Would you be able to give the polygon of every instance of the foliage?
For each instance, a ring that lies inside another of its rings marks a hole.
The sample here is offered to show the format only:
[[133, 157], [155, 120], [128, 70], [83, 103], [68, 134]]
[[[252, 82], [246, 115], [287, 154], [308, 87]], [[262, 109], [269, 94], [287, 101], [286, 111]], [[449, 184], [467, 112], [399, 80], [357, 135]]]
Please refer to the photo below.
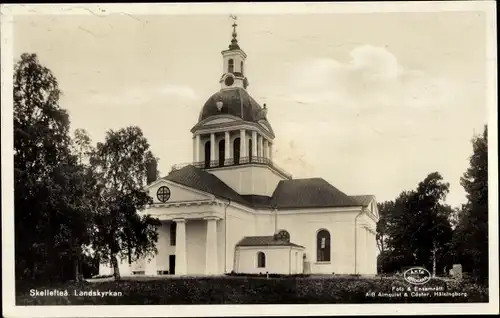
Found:
[[403, 192], [393, 201], [384, 202], [379, 204], [380, 219], [377, 225], [377, 242], [381, 252], [378, 258], [378, 264], [379, 272], [396, 272], [408, 265], [418, 265], [433, 269], [433, 273], [446, 273], [453, 263], [462, 264], [464, 272], [471, 272], [473, 278], [482, 283], [487, 283], [488, 275], [488, 162], [487, 126], [482, 135], [473, 137], [473, 154], [470, 159], [470, 166], [461, 179], [461, 183], [467, 194], [467, 203], [459, 207], [452, 208], [444, 203], [449, 185], [443, 182], [439, 173], [432, 173], [423, 181], [419, 184], [416, 190]]
[[85, 130], [77, 129], [72, 139], [69, 132], [70, 123], [68, 113], [59, 106], [60, 91], [57, 80], [49, 69], [40, 64], [35, 54], [23, 54], [15, 66], [14, 79], [14, 149], [15, 244], [16, 280], [76, 280], [97, 274], [99, 261], [108, 261], [118, 255], [122, 258], [125, 252], [131, 260], [155, 252], [154, 243], [157, 239], [156, 227], [159, 221], [148, 217], [140, 217], [136, 212], [152, 201], [143, 190], [148, 166], [154, 166], [154, 173], [149, 174], [150, 179], [157, 176], [156, 160], [149, 149], [149, 145], [139, 128], [133, 127], [109, 132], [105, 142], [93, 147], [91, 139]]
[[157, 252], [155, 245], [158, 239], [156, 227], [160, 226], [160, 221], [149, 216], [140, 216], [137, 212], [146, 208], [147, 205], [152, 203], [152, 199], [143, 189], [146, 184], [147, 173], [151, 161], [156, 160], [149, 149], [149, 145], [141, 130], [137, 127], [128, 127], [117, 131], [109, 131], [104, 142], [98, 144], [90, 159], [90, 164], [99, 177], [100, 187], [101, 209], [96, 211], [95, 218], [96, 232], [93, 247], [100, 259], [113, 265], [115, 278], [119, 280], [118, 262], [117, 258], [126, 259], [130, 263], [142, 257], [146, 257]]
[[386, 201], [378, 204], [379, 220], [377, 223], [377, 232], [376, 236], [377, 246], [381, 254], [383, 254], [387, 246], [387, 241], [386, 243], [387, 235], [387, 228], [388, 224], [387, 223], [390, 219], [390, 214], [394, 209], [394, 201]]
[[488, 187], [488, 154], [487, 127], [485, 127], [482, 135], [474, 137], [472, 141], [473, 147], [473, 154], [470, 158], [470, 166], [461, 179], [461, 184], [464, 188], [467, 194], [468, 201], [462, 208], [459, 215], [453, 243], [457, 251], [456, 260], [463, 264], [464, 270], [472, 272], [474, 277], [485, 284], [488, 278]]
[[[65, 279], [78, 274], [71, 271], [72, 263], [77, 263], [83, 251], [83, 245], [89, 242], [88, 228], [89, 216], [80, 203], [82, 175], [82, 167], [78, 165], [76, 157], [72, 155], [70, 148], [71, 140], [69, 133], [69, 118], [67, 112], [59, 106], [60, 91], [55, 77], [50, 70], [40, 64], [35, 54], [23, 54], [14, 69], [14, 173], [16, 278], [45, 279]], [[57, 258], [58, 266], [53, 265]]]
[[450, 246], [452, 231], [449, 220], [452, 209], [443, 203], [449, 190], [449, 184], [444, 182], [442, 177], [437, 171], [430, 174], [419, 184], [415, 190], [402, 192], [395, 201], [384, 202], [378, 205], [381, 217], [377, 225], [377, 240], [382, 252], [379, 256], [379, 268], [384, 272], [392, 272], [400, 270], [404, 267], [417, 265], [432, 269], [433, 273], [441, 272], [449, 263]]
[[[16, 298], [16, 305], [52, 305], [56, 304], [75, 305], [138, 305], [155, 304], [170, 305], [193, 304], [319, 304], [348, 303], [354, 304], [373, 303], [439, 303], [488, 302], [488, 289], [469, 282], [437, 279], [433, 279], [424, 287], [442, 287], [446, 292], [467, 293], [455, 297], [447, 296], [434, 296], [431, 291], [429, 297], [372, 297], [366, 294], [372, 292], [392, 293], [393, 287], [414, 288], [401, 278], [389, 277], [360, 278], [354, 277], [314, 277], [304, 277], [268, 278], [262, 277], [213, 277], [207, 278], [193, 277], [165, 279], [141, 279], [114, 281], [95, 283], [65, 284], [62, 289], [68, 290], [69, 295], [65, 297], [29, 297], [29, 288], [22, 288]], [[74, 296], [74, 290], [81, 291], [89, 290], [112, 291], [122, 292], [122, 296], [114, 297], [92, 297]], [[58, 288], [56, 286], [38, 286], [39, 290]]]

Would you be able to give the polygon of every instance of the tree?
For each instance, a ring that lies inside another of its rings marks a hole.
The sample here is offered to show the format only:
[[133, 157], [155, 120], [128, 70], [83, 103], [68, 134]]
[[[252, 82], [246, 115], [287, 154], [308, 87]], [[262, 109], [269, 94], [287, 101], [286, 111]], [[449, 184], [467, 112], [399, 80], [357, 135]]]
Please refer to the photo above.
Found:
[[474, 136], [472, 141], [473, 149], [473, 153], [470, 159], [470, 166], [461, 179], [461, 184], [464, 188], [467, 194], [467, 202], [463, 207], [455, 233], [455, 247], [457, 248], [458, 260], [464, 264], [467, 270], [472, 271], [473, 277], [483, 283], [487, 283], [488, 275], [488, 191], [488, 152], [487, 127], [485, 126], [482, 135]]
[[412, 233], [414, 232], [415, 224], [411, 209], [410, 208], [411, 199], [414, 195], [414, 191], [404, 191], [395, 199], [394, 204], [387, 205], [386, 208], [385, 227], [386, 243], [387, 247], [385, 255], [383, 254], [386, 259], [384, 267], [385, 267], [384, 272], [391, 272], [402, 269], [402, 267], [415, 264], [414, 254], [413, 256]]
[[112, 265], [115, 279], [120, 279], [118, 259], [128, 259], [129, 264], [138, 259], [157, 253], [155, 245], [158, 239], [158, 234], [156, 228], [161, 225], [158, 220], [147, 215], [141, 217], [137, 212], [152, 203], [152, 199], [144, 190], [149, 168], [151, 162], [157, 160], [149, 149], [149, 145], [140, 128], [136, 127], [129, 127], [116, 131], [109, 131], [103, 143], [98, 143], [95, 151], [91, 157], [90, 163], [95, 171], [99, 176], [100, 188], [101, 208], [95, 215], [96, 232], [93, 247], [100, 259]]
[[379, 220], [377, 223], [377, 232], [376, 237], [377, 245], [381, 254], [384, 254], [387, 244], [386, 240], [387, 232], [386, 234], [390, 214], [394, 209], [394, 201], [385, 201], [377, 204], [379, 213]]
[[449, 221], [452, 209], [443, 203], [449, 188], [449, 184], [444, 182], [440, 174], [436, 172], [430, 174], [419, 184], [415, 190], [402, 192], [395, 200], [384, 203], [378, 208], [383, 214], [377, 228], [379, 241], [383, 238], [383, 253], [381, 253], [380, 261], [384, 271], [393, 271], [408, 266], [420, 265], [431, 269], [435, 276], [439, 268], [443, 268], [448, 260], [452, 230]]
[[444, 201], [449, 190], [449, 183], [443, 182], [443, 178], [437, 171], [428, 175], [425, 180], [420, 183], [417, 189], [417, 199], [416, 204], [418, 217], [422, 222], [416, 235], [419, 246], [419, 253], [418, 257], [421, 262], [429, 264], [425, 260], [431, 260], [432, 272], [434, 277], [436, 274], [438, 257], [442, 257], [447, 251], [448, 245], [451, 241], [452, 230], [449, 221], [452, 209], [444, 205]]
[[88, 266], [85, 263], [89, 261], [91, 252], [90, 249], [92, 241], [91, 237], [94, 237], [97, 230], [95, 224], [95, 218], [101, 208], [102, 201], [100, 197], [101, 191], [99, 176], [94, 170], [90, 163], [90, 159], [95, 150], [92, 146], [92, 142], [86, 130], [82, 129], [76, 129], [72, 141], [71, 148], [72, 152], [76, 159], [79, 168], [78, 173], [78, 179], [75, 183], [78, 190], [72, 192], [76, 195], [75, 199], [78, 203], [78, 207], [81, 215], [86, 217], [85, 222], [87, 226], [86, 231], [81, 233], [86, 235], [80, 238], [82, 248], [76, 256], [75, 265], [76, 280], [79, 280], [80, 275], [82, 274], [83, 266]]
[[80, 254], [82, 246], [88, 238], [86, 231], [88, 227], [87, 218], [78, 202], [78, 186], [81, 170], [70, 150], [71, 139], [69, 135], [69, 117], [66, 111], [59, 106], [60, 91], [54, 74], [47, 68], [40, 64], [35, 54], [23, 54], [14, 67], [14, 149], [15, 245], [16, 279], [63, 279], [74, 275], [68, 269], [75, 258]]

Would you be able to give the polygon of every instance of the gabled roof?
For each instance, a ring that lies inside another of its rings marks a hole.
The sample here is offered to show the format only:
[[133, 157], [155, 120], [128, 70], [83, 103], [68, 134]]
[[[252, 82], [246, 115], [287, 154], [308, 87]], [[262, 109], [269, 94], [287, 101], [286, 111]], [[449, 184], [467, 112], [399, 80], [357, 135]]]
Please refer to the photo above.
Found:
[[369, 205], [375, 197], [372, 195], [357, 195], [353, 196], [349, 196], [353, 199], [358, 202], [363, 206], [365, 206], [365, 207]]
[[287, 246], [304, 247], [287, 241], [274, 239], [274, 236], [247, 236], [238, 242], [236, 246], [253, 246], [257, 247], [262, 246]]
[[301, 179], [283, 180], [279, 182], [277, 187], [273, 194], [273, 203], [280, 208], [300, 208], [339, 207], [360, 206], [359, 202], [358, 202], [339, 190], [322, 178], [310, 178], [308, 179]]
[[246, 205], [247, 203], [238, 193], [214, 175], [191, 165], [188, 165], [178, 170], [175, 170], [165, 177], [163, 179], [167, 180], [189, 187], [215, 195], [217, 197], [228, 199], [235, 202]]
[[283, 180], [279, 182], [274, 192], [272, 197], [256, 195], [240, 195], [225, 183], [214, 175], [204, 170], [195, 167], [190, 164], [180, 169], [172, 171], [165, 179], [191, 188], [212, 194], [220, 198], [227, 199], [232, 201], [252, 208], [263, 209], [270, 209], [274, 208], [281, 209], [310, 208], [343, 207], [348, 207], [363, 206], [365, 202], [357, 197], [369, 197], [367, 196], [356, 196], [350, 197], [336, 188], [325, 180], [321, 178]]

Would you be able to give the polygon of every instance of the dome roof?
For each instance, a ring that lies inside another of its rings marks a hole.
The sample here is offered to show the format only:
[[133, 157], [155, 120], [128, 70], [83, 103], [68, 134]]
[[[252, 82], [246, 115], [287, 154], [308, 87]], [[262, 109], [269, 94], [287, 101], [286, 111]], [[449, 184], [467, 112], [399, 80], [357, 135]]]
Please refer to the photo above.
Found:
[[[239, 117], [245, 121], [257, 123], [260, 120], [266, 120], [266, 112], [248, 93], [244, 88], [235, 88], [233, 89], [228, 89], [222, 90], [214, 94], [207, 100], [200, 113], [199, 121], [201, 121], [212, 116], [227, 114]], [[223, 105], [219, 112], [216, 102], [222, 99]]]

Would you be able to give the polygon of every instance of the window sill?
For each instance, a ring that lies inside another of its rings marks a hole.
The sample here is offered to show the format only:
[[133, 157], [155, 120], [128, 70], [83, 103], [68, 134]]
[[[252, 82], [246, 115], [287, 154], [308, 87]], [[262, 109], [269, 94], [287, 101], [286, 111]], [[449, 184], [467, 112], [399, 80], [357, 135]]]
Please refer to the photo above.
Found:
[[324, 265], [331, 264], [331, 262], [329, 261], [319, 261], [321, 262], [316, 262], [313, 264], [320, 265]]

